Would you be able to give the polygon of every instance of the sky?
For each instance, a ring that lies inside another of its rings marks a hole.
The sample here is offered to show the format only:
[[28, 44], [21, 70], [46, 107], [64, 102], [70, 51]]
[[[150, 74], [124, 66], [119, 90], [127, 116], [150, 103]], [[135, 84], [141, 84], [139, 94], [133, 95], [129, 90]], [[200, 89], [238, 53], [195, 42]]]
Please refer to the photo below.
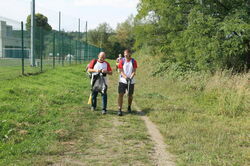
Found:
[[[78, 19], [82, 20], [81, 21], [81, 31], [85, 31], [86, 20], [88, 23], [88, 29], [94, 29], [100, 24], [105, 22], [109, 24], [114, 30], [118, 23], [124, 22], [130, 14], [137, 15], [137, 5], [139, 2], [139, 0], [36, 0], [36, 13], [41, 13], [48, 17], [49, 24], [55, 29], [57, 30], [59, 29], [58, 20], [59, 11], [61, 11], [61, 29], [64, 29], [66, 31], [78, 31]], [[0, 0], [0, 20], [6, 19], [9, 24], [18, 27], [21, 21], [26, 22], [26, 18], [30, 13], [31, 5], [31, 0]]]

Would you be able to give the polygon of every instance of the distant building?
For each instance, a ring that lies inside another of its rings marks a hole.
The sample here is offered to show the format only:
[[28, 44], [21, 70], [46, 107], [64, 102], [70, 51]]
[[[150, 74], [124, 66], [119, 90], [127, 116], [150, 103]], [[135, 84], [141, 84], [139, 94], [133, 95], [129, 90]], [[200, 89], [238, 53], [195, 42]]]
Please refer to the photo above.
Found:
[[[8, 25], [7, 25], [6, 21], [1, 21], [0, 19], [0, 58], [21, 58], [22, 56], [21, 45], [22, 47], [21, 32], [20, 30], [13, 30], [12, 26]], [[26, 37], [24, 41], [24, 46], [25, 48], [29, 48], [29, 39]], [[29, 49], [25, 49], [25, 57], [28, 58], [29, 56]]]

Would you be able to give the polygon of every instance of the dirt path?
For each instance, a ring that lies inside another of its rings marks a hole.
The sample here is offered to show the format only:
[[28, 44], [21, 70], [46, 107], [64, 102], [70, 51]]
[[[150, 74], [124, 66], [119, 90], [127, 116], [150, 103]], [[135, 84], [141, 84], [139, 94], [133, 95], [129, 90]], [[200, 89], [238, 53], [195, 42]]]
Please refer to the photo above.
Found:
[[[53, 164], [54, 166], [61, 165], [63, 166], [70, 165], [82, 166], [87, 165], [118, 165], [125, 166], [129, 165], [146, 166], [175, 166], [174, 157], [166, 151], [167, 147], [162, 136], [156, 126], [140, 109], [134, 102], [133, 107], [137, 109], [138, 114], [127, 114], [125, 110], [123, 117], [117, 116], [117, 105], [116, 101], [117, 87], [116, 75], [109, 80], [111, 85], [109, 91], [110, 96], [109, 101], [109, 107], [108, 114], [104, 116], [97, 116], [101, 113], [97, 111], [90, 114], [92, 114], [98, 118], [97, 127], [89, 134], [93, 136], [92, 141], [86, 144], [82, 142], [85, 140], [81, 137], [76, 146], [84, 148], [73, 148], [70, 153], [66, 153], [62, 156]], [[127, 105], [126, 100], [127, 96], [124, 97], [124, 108]]]
[[[167, 146], [164, 142], [163, 136], [162, 136], [157, 127], [145, 114], [145, 113], [141, 111], [141, 110], [136, 103], [136, 102], [133, 101], [133, 105], [136, 109], [137, 112], [141, 115], [142, 115], [141, 117], [145, 124], [152, 141], [153, 141], [154, 147], [152, 155], [153, 163], [157, 166], [175, 166], [174, 158], [175, 157], [166, 151], [167, 147]], [[115, 87], [116, 83], [115, 77], [113, 77], [110, 81], [112, 85], [113, 84], [112, 88]], [[124, 96], [124, 100], [126, 103], [126, 96]], [[114, 90], [113, 93], [115, 92]], [[124, 105], [126, 105], [125, 103]]]
[[157, 166], [175, 166], [174, 160], [174, 156], [169, 153], [166, 151], [167, 147], [164, 141], [163, 137], [157, 128], [157, 126], [146, 116], [144, 116], [144, 114], [139, 108], [135, 102], [133, 103], [137, 111], [142, 115], [143, 115], [142, 118], [144, 121], [152, 140], [153, 141], [155, 145], [154, 148], [154, 152], [153, 157], [155, 161]]

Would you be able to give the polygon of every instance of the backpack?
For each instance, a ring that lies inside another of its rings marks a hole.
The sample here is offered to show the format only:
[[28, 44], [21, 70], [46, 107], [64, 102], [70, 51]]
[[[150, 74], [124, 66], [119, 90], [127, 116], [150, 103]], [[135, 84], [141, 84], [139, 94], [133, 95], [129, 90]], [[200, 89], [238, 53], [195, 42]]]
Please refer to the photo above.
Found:
[[[121, 61], [122, 61], [122, 65], [124, 65], [126, 59], [124, 58], [122, 58]], [[135, 61], [132, 57], [131, 59], [133, 67], [134, 65], [134, 61]]]
[[[92, 78], [92, 72], [88, 72], [88, 69], [89, 63], [86, 68], [86, 71], [90, 79]], [[94, 61], [94, 66], [96, 64], [98, 60], [96, 58]]]

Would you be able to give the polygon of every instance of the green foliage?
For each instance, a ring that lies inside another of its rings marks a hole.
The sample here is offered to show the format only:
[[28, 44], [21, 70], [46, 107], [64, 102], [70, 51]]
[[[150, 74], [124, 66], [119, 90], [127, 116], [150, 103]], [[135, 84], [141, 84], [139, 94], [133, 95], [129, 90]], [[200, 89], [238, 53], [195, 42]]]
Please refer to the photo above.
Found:
[[133, 15], [130, 15], [124, 22], [117, 25], [116, 32], [114, 36], [114, 38], [117, 42], [121, 43], [120, 44], [123, 48], [127, 48], [131, 49], [134, 43], [134, 19]]
[[[48, 23], [48, 18], [42, 14], [41, 13], [37, 13], [36, 15], [35, 13], [35, 21], [36, 27], [39, 27], [47, 31], [51, 31], [52, 29], [52, 28]], [[26, 20], [26, 28], [29, 32], [31, 25], [31, 15], [28, 15], [27, 19]]]
[[168, 1], [162, 0], [141, 0], [138, 9], [138, 15], [136, 16], [135, 39], [136, 39], [135, 46], [136, 49], [140, 49], [144, 45], [150, 46], [158, 52], [165, 55], [164, 60], [171, 63], [184, 64], [184, 63], [196, 70], [209, 70], [214, 71], [218, 69], [225, 69], [232, 68], [236, 71], [240, 71], [246, 68], [250, 68], [250, 15], [250, 6], [249, 1], [245, 0], [221, 1], [200, 1], [192, 0], [178, 1], [172, 0]]
[[106, 23], [101, 23], [103, 24], [99, 24], [97, 28], [89, 31], [88, 34], [88, 42], [98, 47], [103, 48], [106, 53], [110, 59], [110, 55], [112, 57], [111, 53], [112, 51], [112, 44], [109, 40], [109, 38], [114, 32], [114, 31], [110, 26], [110, 25]]
[[113, 59], [117, 58], [119, 54], [123, 53], [124, 50], [128, 48], [132, 49], [133, 46], [135, 41], [134, 30], [134, 24], [135, 24], [133, 15], [131, 15], [123, 22], [117, 25], [117, 26], [116, 30], [113, 30], [107, 23], [103, 23], [99, 25], [96, 29], [90, 30], [88, 33], [88, 39], [90, 43], [96, 46], [103, 48], [106, 53], [108, 58]]

